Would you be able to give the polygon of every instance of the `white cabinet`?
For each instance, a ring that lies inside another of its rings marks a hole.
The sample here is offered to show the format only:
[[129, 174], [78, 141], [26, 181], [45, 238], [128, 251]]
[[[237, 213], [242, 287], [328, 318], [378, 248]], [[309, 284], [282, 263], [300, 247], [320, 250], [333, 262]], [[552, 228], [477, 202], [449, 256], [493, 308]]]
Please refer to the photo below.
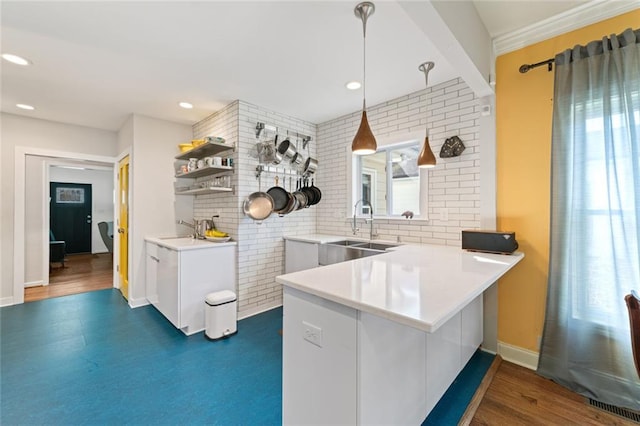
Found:
[[328, 301], [284, 286], [283, 335], [283, 424], [288, 425], [314, 424], [323, 425], [334, 425], [338, 424], [353, 425], [357, 424], [357, 358], [357, 310]]
[[285, 273], [290, 273], [308, 269], [314, 268], [319, 266], [318, 259], [318, 244], [285, 239]]
[[177, 250], [147, 241], [146, 246], [146, 280], [147, 299], [157, 309], [176, 327], [182, 330], [185, 334], [189, 335], [205, 330], [205, 297], [208, 293], [223, 290], [235, 291], [236, 272], [235, 265], [236, 249], [235, 245], [220, 245], [212, 243], [202, 246], [197, 249], [183, 250]]
[[431, 334], [376, 315], [361, 311], [285, 286], [283, 300], [283, 424], [342, 424], [357, 425], [380, 424], [421, 424], [471, 357], [482, 341], [482, 294], [476, 298]]

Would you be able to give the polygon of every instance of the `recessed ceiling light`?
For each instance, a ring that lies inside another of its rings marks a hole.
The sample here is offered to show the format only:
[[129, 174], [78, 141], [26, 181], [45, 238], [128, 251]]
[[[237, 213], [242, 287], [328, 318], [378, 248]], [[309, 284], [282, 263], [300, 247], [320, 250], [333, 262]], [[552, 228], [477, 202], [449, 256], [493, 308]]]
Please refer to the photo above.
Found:
[[361, 84], [359, 81], [351, 81], [347, 83], [346, 84], [346, 88], [350, 90], [355, 90], [360, 89], [362, 85]]
[[27, 104], [16, 104], [16, 108], [17, 107], [24, 110], [35, 110], [35, 107], [32, 106]]
[[194, 106], [190, 103], [186, 102], [179, 102], [179, 106], [185, 109], [192, 109], [193, 107]]
[[3, 54], [2, 53], [2, 58], [9, 62], [19, 65], [25, 66], [31, 64], [31, 61], [28, 60], [19, 56], [7, 53]]

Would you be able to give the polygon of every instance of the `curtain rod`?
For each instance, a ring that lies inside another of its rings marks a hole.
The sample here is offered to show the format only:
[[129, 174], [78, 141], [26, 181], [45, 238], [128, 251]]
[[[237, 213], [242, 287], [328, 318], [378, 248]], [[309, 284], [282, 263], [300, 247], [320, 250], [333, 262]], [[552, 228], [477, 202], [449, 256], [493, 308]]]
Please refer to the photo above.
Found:
[[533, 64], [524, 64], [520, 66], [519, 71], [521, 73], [525, 73], [534, 68], [547, 64], [548, 66], [548, 71], [552, 71], [553, 64], [555, 60], [554, 58], [551, 58], [544, 61]]

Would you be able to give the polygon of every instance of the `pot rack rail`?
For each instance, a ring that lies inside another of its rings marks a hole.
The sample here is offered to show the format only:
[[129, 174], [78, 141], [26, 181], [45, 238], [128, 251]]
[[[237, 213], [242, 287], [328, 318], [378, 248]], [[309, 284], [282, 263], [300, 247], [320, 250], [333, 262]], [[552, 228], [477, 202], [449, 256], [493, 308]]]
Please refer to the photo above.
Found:
[[308, 144], [312, 140], [311, 136], [307, 135], [284, 128], [280, 128], [276, 126], [262, 122], [257, 122], [256, 127], [256, 139], [260, 138], [263, 131], [267, 131], [278, 135], [285, 134], [290, 137], [294, 137], [302, 140], [303, 144], [303, 149], [306, 149]]
[[299, 171], [281, 166], [269, 165], [270, 166], [262, 165], [258, 165], [255, 170], [255, 176], [258, 180], [263, 173], [271, 174], [283, 177], [288, 176], [292, 177], [301, 178], [305, 177]]

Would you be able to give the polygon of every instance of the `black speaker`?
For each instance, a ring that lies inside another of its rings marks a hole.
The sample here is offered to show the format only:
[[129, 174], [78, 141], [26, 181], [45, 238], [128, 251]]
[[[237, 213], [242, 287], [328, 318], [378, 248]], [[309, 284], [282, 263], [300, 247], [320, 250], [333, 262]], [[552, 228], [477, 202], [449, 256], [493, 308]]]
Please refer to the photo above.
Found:
[[462, 249], [470, 251], [504, 254], [511, 254], [518, 248], [518, 244], [515, 238], [515, 232], [482, 231], [480, 230], [462, 230]]

